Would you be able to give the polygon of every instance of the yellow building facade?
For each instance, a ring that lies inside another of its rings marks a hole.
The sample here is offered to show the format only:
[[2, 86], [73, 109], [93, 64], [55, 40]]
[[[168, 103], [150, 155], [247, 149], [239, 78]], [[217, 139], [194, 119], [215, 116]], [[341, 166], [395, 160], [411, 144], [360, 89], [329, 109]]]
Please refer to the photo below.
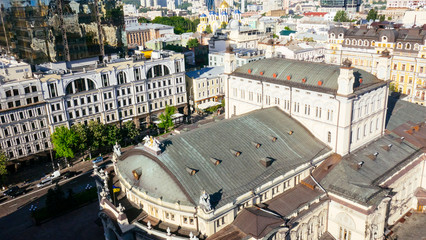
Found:
[[[406, 100], [422, 105], [426, 105], [425, 99], [426, 85], [426, 35], [420, 28], [404, 29], [358, 28], [348, 29], [338, 27], [330, 30], [325, 53], [327, 63], [340, 65], [346, 59], [351, 60], [354, 67], [368, 71], [376, 75], [380, 71], [386, 71], [387, 80], [391, 80], [393, 89], [406, 95]], [[380, 69], [379, 64], [379, 60], [384, 51], [389, 55], [386, 69]]]

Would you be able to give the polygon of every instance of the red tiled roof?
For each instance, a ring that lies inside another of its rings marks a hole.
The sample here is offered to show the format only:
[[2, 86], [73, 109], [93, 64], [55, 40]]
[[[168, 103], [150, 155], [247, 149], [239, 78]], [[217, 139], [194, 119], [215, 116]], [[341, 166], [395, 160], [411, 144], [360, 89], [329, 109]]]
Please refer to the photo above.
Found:
[[318, 16], [322, 17], [326, 15], [328, 13], [326, 12], [308, 12], [304, 13], [304, 16]]

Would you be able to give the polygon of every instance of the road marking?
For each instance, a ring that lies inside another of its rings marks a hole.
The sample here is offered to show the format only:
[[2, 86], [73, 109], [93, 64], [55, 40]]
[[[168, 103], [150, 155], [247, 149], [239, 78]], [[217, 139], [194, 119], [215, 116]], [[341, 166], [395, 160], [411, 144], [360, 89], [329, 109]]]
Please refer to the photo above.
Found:
[[[6, 202], [0, 204], [0, 206], [2, 206], [4, 205], [12, 202], [27, 196], [30, 195], [32, 195], [43, 190], [47, 188], [49, 188], [54, 184], [46, 186], [34, 191], [21, 196], [10, 200]], [[76, 178], [93, 172], [93, 167], [92, 169], [86, 172], [81, 174], [82, 175], [75, 176], [71, 178], [60, 181], [58, 183], [63, 185], [63, 184], [68, 182]]]
[[13, 207], [17, 205], [17, 203], [13, 204], [8, 207]]

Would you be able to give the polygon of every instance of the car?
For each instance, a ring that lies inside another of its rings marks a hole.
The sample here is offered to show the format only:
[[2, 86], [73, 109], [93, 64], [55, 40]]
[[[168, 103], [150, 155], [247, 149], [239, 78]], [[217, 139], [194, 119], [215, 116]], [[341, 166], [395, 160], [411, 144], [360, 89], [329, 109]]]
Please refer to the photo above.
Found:
[[25, 194], [25, 189], [21, 188], [18, 187], [16, 190], [11, 192], [9, 196], [12, 198], [14, 198], [21, 195]]
[[39, 182], [41, 183], [37, 184], [38, 189], [39, 188], [49, 185], [53, 184], [52, 183], [52, 179], [49, 177], [45, 178], [44, 178]]
[[10, 196], [11, 193], [18, 190], [20, 188], [16, 186], [12, 186], [14, 187], [11, 187], [5, 191], [3, 193], [4, 196]]
[[91, 162], [95, 164], [96, 163], [102, 162], [103, 161], [103, 157], [100, 156], [98, 157], [94, 160]]
[[9, 196], [13, 198], [14, 198], [20, 195], [25, 193], [25, 190], [21, 188], [17, 187], [19, 186], [16, 186], [12, 187], [5, 191], [4, 194], [5, 196]]
[[68, 171], [63, 174], [62, 175], [64, 178], [65, 179], [71, 178], [72, 177], [78, 174], [76, 173], [78, 172], [72, 171]]

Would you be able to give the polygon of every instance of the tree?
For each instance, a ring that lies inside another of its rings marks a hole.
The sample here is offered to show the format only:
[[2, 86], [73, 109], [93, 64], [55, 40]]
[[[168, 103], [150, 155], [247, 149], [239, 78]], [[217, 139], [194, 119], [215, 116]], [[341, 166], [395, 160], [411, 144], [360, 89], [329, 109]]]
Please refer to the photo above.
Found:
[[389, 21], [393, 20], [391, 19], [393, 18], [389, 16], [387, 19]]
[[99, 150], [99, 148], [103, 147], [107, 142], [107, 138], [106, 129], [105, 125], [100, 123], [96, 121], [90, 121], [88, 125], [88, 127], [90, 134], [89, 142], [90, 144], [90, 150], [92, 151]]
[[164, 128], [167, 132], [168, 131], [175, 126], [174, 125], [173, 120], [171, 116], [175, 113], [176, 109], [174, 106], [171, 106], [167, 105], [164, 112], [159, 116], [160, 122], [158, 125], [160, 128]]
[[57, 127], [51, 137], [54, 148], [57, 157], [65, 157], [65, 159], [74, 157], [74, 152], [79, 141], [78, 136], [75, 131], [64, 126], [59, 126], [61, 127]]
[[379, 18], [380, 22], [386, 21], [385, 20], [385, 15], [380, 15]]
[[139, 18], [138, 19], [138, 23], [150, 23], [150, 22], [147, 18], [141, 17]]
[[378, 18], [378, 14], [376, 10], [372, 9], [370, 9], [367, 15], [367, 18], [366, 18], [369, 22], [369, 20], [373, 20], [373, 21], [377, 19]]
[[221, 27], [221, 29], [225, 29], [227, 27], [227, 23], [226, 22], [222, 22]]
[[6, 154], [2, 151], [0, 149], [0, 176], [6, 175], [7, 173], [7, 168], [6, 170], [7, 163], [7, 159], [8, 161]]
[[189, 40], [188, 39], [187, 46], [189, 49], [192, 49], [199, 46], [199, 44], [198, 39], [194, 38]]
[[285, 25], [284, 30], [291, 31], [291, 27], [290, 29], [287, 25], [286, 27]]
[[63, 211], [63, 207], [67, 205], [64, 204], [65, 199], [65, 195], [60, 185], [57, 184], [54, 188], [50, 188], [47, 193], [45, 202], [47, 210], [52, 213], [57, 213], [61, 212], [62, 209]]
[[176, 8], [180, 9], [187, 10], [188, 8], [192, 6], [192, 4], [187, 2], [185, 2], [183, 3]]
[[110, 147], [111, 146], [115, 145], [115, 143], [120, 141], [120, 129], [115, 125], [107, 125], [107, 143]]
[[132, 121], [127, 121], [129, 122], [125, 122], [123, 128], [125, 135], [124, 135], [132, 141], [134, 141], [139, 135], [140, 134], [138, 129], [136, 127], [135, 123]]
[[209, 26], [208, 24], [205, 30], [205, 32], [209, 34], [213, 32], [212, 31], [210, 24]]
[[72, 126], [73, 131], [74, 130], [78, 137], [77, 149], [81, 152], [83, 153], [88, 150], [89, 142], [89, 132], [87, 126], [83, 124], [79, 123]]
[[349, 19], [346, 12], [342, 10], [339, 11], [338, 10], [334, 18], [335, 23], [336, 22], [348, 22], [349, 20]]

